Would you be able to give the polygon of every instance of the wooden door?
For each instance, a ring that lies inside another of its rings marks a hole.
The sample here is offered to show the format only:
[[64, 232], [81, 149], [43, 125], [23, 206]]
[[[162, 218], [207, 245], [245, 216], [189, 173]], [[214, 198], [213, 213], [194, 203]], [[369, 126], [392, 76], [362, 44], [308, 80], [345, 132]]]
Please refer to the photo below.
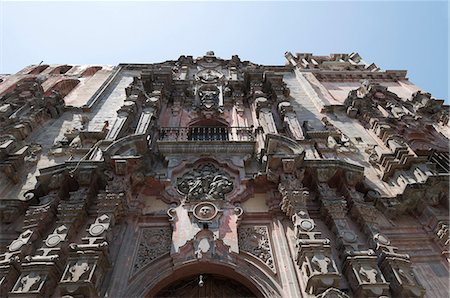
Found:
[[256, 297], [248, 288], [236, 281], [219, 275], [210, 275], [204, 274], [202, 279], [203, 281], [203, 286], [199, 286], [199, 275], [189, 277], [171, 284], [159, 292], [155, 297], [199, 297], [203, 298], [230, 297]]

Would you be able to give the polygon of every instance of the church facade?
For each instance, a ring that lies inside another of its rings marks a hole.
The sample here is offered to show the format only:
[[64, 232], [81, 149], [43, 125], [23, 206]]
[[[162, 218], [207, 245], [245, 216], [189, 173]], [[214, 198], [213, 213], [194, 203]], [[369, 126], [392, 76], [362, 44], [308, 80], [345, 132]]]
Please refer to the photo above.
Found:
[[0, 76], [0, 297], [408, 297], [447, 297], [449, 289], [449, 145], [450, 132], [448, 106], [413, 84], [406, 78], [406, 71], [384, 70], [366, 62], [356, 53], [319, 56], [307, 53], [285, 53], [286, 65], [259, 65], [239, 58], [223, 59], [209, 51], [202, 57], [182, 56], [177, 59], [155, 64], [83, 65], [32, 65], [15, 74]]

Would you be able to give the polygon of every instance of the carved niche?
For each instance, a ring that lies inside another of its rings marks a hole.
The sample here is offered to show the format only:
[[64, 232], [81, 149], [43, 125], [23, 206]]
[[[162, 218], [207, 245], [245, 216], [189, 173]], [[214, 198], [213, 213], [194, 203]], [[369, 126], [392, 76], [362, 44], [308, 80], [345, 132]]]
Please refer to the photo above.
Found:
[[264, 226], [243, 226], [238, 229], [239, 249], [249, 253], [253, 255], [259, 259], [274, 271], [275, 269], [272, 251], [269, 239], [268, 227]]
[[141, 231], [138, 244], [133, 267], [133, 274], [135, 273], [147, 264], [167, 253], [170, 252], [172, 240], [172, 232], [170, 227], [153, 227], [151, 228], [143, 228]]
[[185, 174], [181, 177], [177, 179], [177, 188], [179, 192], [185, 195], [186, 201], [195, 200], [223, 200], [226, 194], [233, 190], [233, 182], [231, 177], [225, 172], [220, 170], [211, 164], [204, 164], [196, 169]]

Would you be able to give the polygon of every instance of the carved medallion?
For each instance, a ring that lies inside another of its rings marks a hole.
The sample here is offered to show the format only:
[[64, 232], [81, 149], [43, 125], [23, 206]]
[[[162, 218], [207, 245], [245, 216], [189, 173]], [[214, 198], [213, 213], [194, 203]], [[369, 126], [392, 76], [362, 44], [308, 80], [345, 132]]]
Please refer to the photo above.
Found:
[[203, 202], [196, 205], [193, 210], [193, 213], [196, 218], [202, 221], [208, 221], [213, 219], [217, 216], [218, 212], [218, 208], [213, 204], [209, 202]]
[[95, 220], [96, 221], [92, 224], [91, 225], [89, 229], [89, 233], [90, 235], [95, 237], [99, 236], [108, 229], [108, 228], [110, 224], [110, 218], [105, 214], [103, 214]]
[[301, 219], [303, 220], [299, 220], [299, 225], [301, 229], [306, 231], [309, 232], [313, 230], [315, 225], [314, 226], [314, 221], [310, 219]]
[[33, 233], [32, 231], [28, 229], [21, 234], [19, 235], [18, 239], [15, 240], [9, 245], [8, 250], [11, 252], [17, 251], [21, 249], [23, 245], [27, 244], [31, 237]]
[[204, 83], [212, 83], [216, 82], [223, 77], [223, 74], [216, 70], [212, 69], [206, 69], [199, 71], [196, 75], [196, 79], [201, 81]]
[[45, 243], [47, 246], [48, 247], [54, 247], [56, 246], [62, 241], [66, 238], [67, 234], [67, 227], [64, 225], [62, 225], [55, 229], [53, 233], [49, 235], [45, 241]]
[[341, 236], [343, 240], [349, 243], [353, 243], [356, 242], [357, 238], [357, 235], [351, 231], [350, 230], [346, 230], [341, 233]]
[[226, 194], [233, 190], [233, 183], [229, 175], [210, 164], [206, 164], [191, 172], [189, 172], [177, 179], [177, 188], [181, 193], [185, 195], [187, 200], [223, 200]]

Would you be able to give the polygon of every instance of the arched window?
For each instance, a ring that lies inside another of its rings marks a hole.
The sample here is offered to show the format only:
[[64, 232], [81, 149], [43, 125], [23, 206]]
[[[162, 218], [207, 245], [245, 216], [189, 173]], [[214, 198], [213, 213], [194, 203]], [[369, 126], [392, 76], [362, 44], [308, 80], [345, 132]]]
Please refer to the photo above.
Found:
[[59, 81], [50, 88], [47, 91], [45, 95], [47, 95], [47, 96], [51, 94], [52, 90], [58, 91], [62, 97], [64, 97], [68, 94], [78, 85], [80, 81], [76, 79], [66, 79]]
[[93, 76], [96, 72], [102, 69], [102, 67], [98, 66], [92, 66], [94, 67], [90, 67], [83, 71], [84, 72], [80, 75], [83, 77]]
[[45, 69], [49, 67], [49, 65], [41, 65], [34, 67], [30, 72], [29, 70], [28, 74], [35, 74], [35, 75], [39, 74], [45, 70]]
[[61, 65], [63, 66], [59, 66], [53, 69], [50, 73], [51, 74], [64, 74], [72, 68], [72, 66], [66, 65]]

